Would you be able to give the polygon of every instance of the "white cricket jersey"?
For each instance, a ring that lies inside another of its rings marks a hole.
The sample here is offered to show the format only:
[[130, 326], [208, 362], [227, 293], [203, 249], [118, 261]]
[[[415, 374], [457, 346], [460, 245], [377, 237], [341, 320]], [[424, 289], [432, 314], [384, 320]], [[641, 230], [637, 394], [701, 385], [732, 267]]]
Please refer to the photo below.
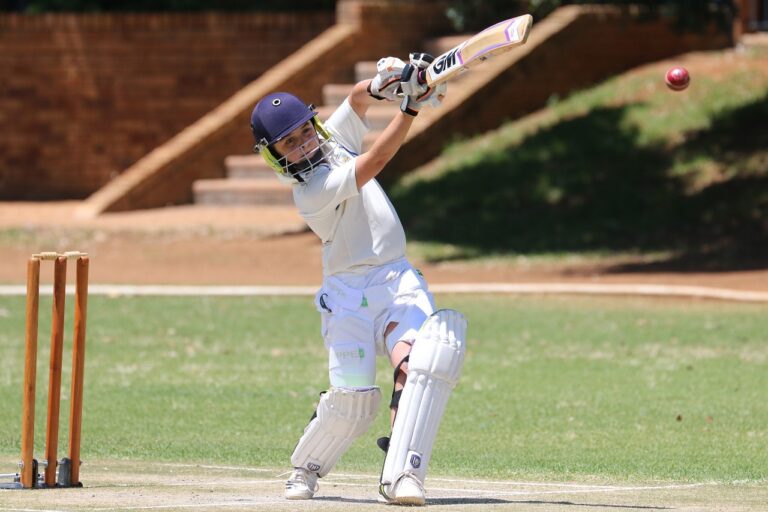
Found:
[[344, 149], [336, 150], [350, 153], [344, 162], [333, 167], [323, 166], [312, 174], [307, 181], [293, 185], [293, 197], [302, 217], [323, 242], [323, 272], [326, 276], [346, 273], [363, 274], [375, 267], [404, 257], [406, 244], [404, 230], [393, 206], [376, 179], [371, 180], [358, 191], [355, 174], [356, 156], [362, 152], [363, 137], [369, 129], [367, 125], [354, 111], [346, 99], [324, 125]]

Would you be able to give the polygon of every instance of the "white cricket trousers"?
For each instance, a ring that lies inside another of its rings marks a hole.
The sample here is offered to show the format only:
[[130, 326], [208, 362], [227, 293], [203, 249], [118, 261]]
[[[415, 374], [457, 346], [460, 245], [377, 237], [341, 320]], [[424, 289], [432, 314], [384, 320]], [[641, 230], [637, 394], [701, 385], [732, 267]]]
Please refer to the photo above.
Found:
[[[423, 323], [435, 310], [434, 300], [422, 275], [404, 258], [376, 268], [363, 275], [326, 276], [315, 298], [316, 307], [321, 314], [321, 330], [329, 356], [329, 376], [331, 386], [346, 388], [367, 388], [375, 384], [376, 365], [375, 360], [376, 355], [389, 355], [397, 342], [403, 340], [412, 341]], [[385, 328], [393, 321], [399, 325], [384, 339]]]

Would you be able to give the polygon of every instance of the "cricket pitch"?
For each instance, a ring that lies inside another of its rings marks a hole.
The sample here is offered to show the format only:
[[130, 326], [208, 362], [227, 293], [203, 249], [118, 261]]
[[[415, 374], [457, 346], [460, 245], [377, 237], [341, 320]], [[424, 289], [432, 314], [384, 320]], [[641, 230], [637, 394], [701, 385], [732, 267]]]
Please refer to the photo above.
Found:
[[[332, 474], [320, 481], [320, 490], [312, 501], [286, 501], [283, 497], [283, 485], [288, 472], [278, 469], [125, 461], [94, 461], [82, 466], [84, 488], [45, 490], [0, 490], [0, 512], [21, 511], [37, 511], [56, 512], [142, 510], [182, 511], [247, 510], [290, 511], [296, 510], [349, 511], [380, 509], [387, 506], [377, 503], [377, 475]], [[427, 508], [433, 511], [492, 511], [585, 512], [619, 510], [652, 510], [747, 512], [762, 510], [768, 501], [768, 486], [764, 483], [625, 483], [538, 482], [451, 478], [435, 476], [427, 479]]]

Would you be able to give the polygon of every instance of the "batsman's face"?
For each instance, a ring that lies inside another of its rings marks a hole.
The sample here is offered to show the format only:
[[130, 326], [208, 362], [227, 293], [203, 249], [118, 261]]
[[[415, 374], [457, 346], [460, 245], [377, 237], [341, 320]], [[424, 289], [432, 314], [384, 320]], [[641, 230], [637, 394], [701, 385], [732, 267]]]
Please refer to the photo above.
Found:
[[315, 128], [311, 121], [309, 121], [293, 131], [279, 141], [274, 144], [275, 149], [291, 163], [297, 163], [310, 158], [319, 150], [319, 140]]

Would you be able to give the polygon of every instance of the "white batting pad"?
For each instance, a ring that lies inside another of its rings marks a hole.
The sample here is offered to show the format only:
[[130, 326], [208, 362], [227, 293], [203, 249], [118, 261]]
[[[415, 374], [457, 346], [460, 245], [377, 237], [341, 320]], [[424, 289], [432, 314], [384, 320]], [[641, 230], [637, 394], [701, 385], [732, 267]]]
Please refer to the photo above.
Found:
[[437, 432], [447, 401], [460, 376], [465, 353], [465, 339], [467, 323], [462, 314], [454, 310], [444, 309], [436, 312], [427, 319], [420, 329], [409, 358], [407, 380], [401, 397], [380, 482], [385, 486], [394, 483], [403, 472], [411, 473], [423, 483]]
[[356, 438], [365, 433], [377, 414], [382, 394], [377, 386], [362, 390], [355, 390], [339, 388], [332, 388], [321, 397], [316, 413], [316, 417], [307, 426], [292, 455], [291, 462], [294, 467], [302, 467], [322, 477], [327, 474]]

